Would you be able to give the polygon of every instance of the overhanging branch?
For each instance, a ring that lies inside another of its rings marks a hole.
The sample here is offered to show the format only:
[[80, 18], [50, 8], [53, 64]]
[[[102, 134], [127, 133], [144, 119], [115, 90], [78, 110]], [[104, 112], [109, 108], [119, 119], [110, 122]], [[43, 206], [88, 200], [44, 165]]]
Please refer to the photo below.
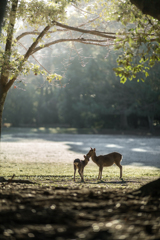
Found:
[[85, 44], [96, 45], [105, 47], [103, 46], [110, 46], [115, 44], [113, 43], [109, 43], [109, 41], [105, 39], [106, 40], [100, 40], [88, 39], [80, 38], [76, 38], [74, 39], [59, 39], [48, 43], [43, 45], [43, 46], [36, 47], [32, 53], [32, 54], [38, 51], [50, 46], [58, 43], [67, 42], [77, 42]]
[[115, 39], [116, 37], [116, 33], [110, 33], [104, 32], [93, 30], [88, 30], [77, 27], [74, 27], [70, 26], [54, 21], [52, 22], [57, 26], [62, 27], [62, 28], [74, 31], [87, 34], [99, 36], [105, 38]]
[[48, 27], [47, 25], [39, 35], [36, 40], [32, 43], [30, 47], [24, 56], [23, 62], [22, 60], [18, 68], [18, 70], [13, 77], [5, 86], [4, 91], [7, 92], [12, 85], [16, 79], [19, 73], [22, 69], [24, 62], [27, 61], [27, 60], [32, 53], [34, 49], [35, 49], [39, 42], [48, 31], [49, 30], [51, 26], [49, 24]]
[[[81, 27], [86, 25], [90, 23], [95, 21], [98, 17], [97, 17], [93, 19], [88, 21], [88, 22], [82, 24], [77, 27], [73, 27], [63, 24], [57, 23], [56, 25], [60, 27], [61, 28], [59, 28], [55, 30], [57, 31], [53, 30], [47, 32], [50, 33], [62, 32], [71, 31], [69, 30], [77, 31], [83, 33], [94, 34], [92, 35], [100, 36], [100, 34], [102, 34], [104, 35], [100, 37], [102, 37], [113, 38], [114, 40], [116, 33], [112, 32], [104, 32], [92, 30], [93, 31], [80, 28]], [[18, 36], [17, 36], [16, 40], [18, 41], [25, 36], [30, 35], [39, 35], [40, 33], [40, 31], [28, 31], [23, 33]], [[58, 24], [60, 25], [57, 25]]]

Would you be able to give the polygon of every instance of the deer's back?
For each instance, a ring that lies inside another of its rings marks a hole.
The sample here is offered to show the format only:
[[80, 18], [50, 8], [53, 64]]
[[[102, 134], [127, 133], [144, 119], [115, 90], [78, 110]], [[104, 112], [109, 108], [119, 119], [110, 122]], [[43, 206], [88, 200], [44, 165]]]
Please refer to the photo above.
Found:
[[84, 165], [84, 161], [79, 159], [75, 159], [74, 161], [74, 165], [77, 166], [75, 167], [81, 170], [82, 169]]
[[76, 167], [79, 167], [81, 163], [81, 160], [79, 159], [75, 159], [74, 162], [73, 162]]
[[106, 155], [99, 155], [97, 158], [98, 161], [97, 162], [98, 164], [102, 164], [104, 166], [110, 166], [114, 164], [115, 163], [120, 163], [120, 162], [122, 159], [122, 155], [120, 153], [116, 152], [111, 152], [113, 153], [110, 153]]

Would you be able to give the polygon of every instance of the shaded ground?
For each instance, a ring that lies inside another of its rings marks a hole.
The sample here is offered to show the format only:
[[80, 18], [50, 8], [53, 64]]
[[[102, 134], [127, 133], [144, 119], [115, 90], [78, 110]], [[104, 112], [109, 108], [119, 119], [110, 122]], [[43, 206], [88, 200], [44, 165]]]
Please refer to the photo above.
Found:
[[130, 193], [131, 189], [113, 189], [104, 187], [94, 188], [86, 188], [85, 184], [81, 185], [66, 187], [52, 186], [50, 179], [44, 179], [33, 184], [31, 180], [23, 181], [18, 181], [9, 183], [5, 182], [0, 184], [0, 240], [29, 239], [34, 239], [45, 240], [49, 239], [60, 240], [74, 240], [85, 239], [89, 240], [126, 239], [149, 240], [153, 239], [156, 240], [160, 239], [160, 195], [153, 194], [148, 197], [142, 197]]

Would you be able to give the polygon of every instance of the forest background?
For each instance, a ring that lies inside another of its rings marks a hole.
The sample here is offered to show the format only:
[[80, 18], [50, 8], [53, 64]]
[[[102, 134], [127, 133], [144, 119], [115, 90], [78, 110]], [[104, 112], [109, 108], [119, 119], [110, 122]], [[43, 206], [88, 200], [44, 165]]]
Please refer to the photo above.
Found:
[[[157, 62], [149, 71], [146, 76], [143, 76], [143, 81], [141, 81], [141, 73], [137, 74], [136, 78], [123, 84], [113, 70], [117, 65], [116, 61], [122, 50], [114, 50], [114, 48], [107, 48], [90, 45], [83, 45], [76, 42], [69, 47], [69, 43], [60, 43], [46, 49], [34, 59], [31, 60], [36, 64], [39, 60], [43, 68], [49, 72], [55, 72], [59, 74], [63, 77], [60, 83], [47, 81], [42, 75], [31, 74], [26, 77], [22, 76], [17, 80], [9, 91], [5, 104], [3, 115], [3, 126], [24, 127], [69, 127], [84, 128], [105, 129], [146, 129], [152, 132], [159, 129], [160, 125], [160, 82], [159, 78], [160, 70]], [[118, 23], [113, 22], [110, 26], [111, 30], [118, 28]], [[30, 42], [30, 37], [25, 37], [25, 43]], [[74, 18], [70, 20], [72, 25]]]
[[80, 46], [83, 53], [80, 58], [84, 65], [80, 66], [80, 61], [79, 56], [73, 56], [73, 61], [69, 66], [68, 62], [64, 67], [63, 62], [65, 58], [65, 48], [59, 44], [53, 52], [48, 51], [43, 59], [43, 66], [50, 70], [57, 69], [59, 73], [63, 75], [63, 71], [66, 70], [65, 78], [61, 81], [61, 85], [53, 85], [45, 81], [42, 76], [29, 75], [26, 80], [25, 84], [18, 82], [12, 87], [6, 101], [3, 116], [3, 123], [9, 123], [15, 127], [32, 127], [47, 126], [54, 127], [59, 126], [83, 128], [104, 128], [117, 129], [138, 128], [149, 129], [153, 132], [153, 127], [159, 127], [160, 123], [160, 89], [158, 85], [160, 70], [157, 63], [150, 71], [149, 76], [144, 82], [137, 82], [136, 79], [132, 82], [128, 81], [124, 84], [120, 83], [119, 78], [115, 74], [113, 70], [116, 64], [116, 60], [118, 53], [113, 50], [107, 56], [102, 47], [89, 46]]

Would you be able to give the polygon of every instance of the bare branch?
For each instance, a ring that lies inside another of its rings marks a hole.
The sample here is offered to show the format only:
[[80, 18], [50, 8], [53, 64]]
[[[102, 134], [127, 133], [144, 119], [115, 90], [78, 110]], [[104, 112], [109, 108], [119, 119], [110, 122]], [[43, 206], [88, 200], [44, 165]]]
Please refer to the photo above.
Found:
[[16, 79], [19, 73], [22, 69], [24, 63], [29, 57], [33, 52], [34, 48], [35, 49], [39, 42], [48, 31], [49, 30], [51, 26], [48, 25], [48, 27], [47, 25], [39, 35], [36, 40], [32, 43], [30, 47], [24, 56], [24, 58], [22, 62], [20, 64], [18, 68], [18, 70], [15, 74], [13, 78], [5, 85], [4, 91], [7, 92], [12, 85]]
[[[22, 38], [27, 35], [38, 35], [41, 33], [38, 31], [27, 31], [29, 32], [24, 32], [18, 36], [17, 36], [16, 40], [18, 41]], [[61, 31], [65, 32], [70, 30], [72, 29], [69, 29], [73, 27], [68, 28], [70, 27], [66, 25], [62, 25], [60, 29], [56, 29], [56, 31], [52, 30], [54, 31], [48, 31], [48, 33], [49, 33], [63, 32]], [[77, 29], [79, 29], [79, 32], [84, 33], [84, 31], [91, 31], [89, 30], [82, 29], [82, 31], [80, 31], [79, 27], [81, 27], [93, 22], [100, 17], [97, 17], [93, 19], [88, 21], [87, 22], [80, 25], [74, 28]], [[107, 35], [114, 35], [117, 33], [111, 32], [105, 32], [106, 36]], [[92, 35], [97, 35], [97, 33], [104, 33], [104, 32], [94, 31], [93, 32], [93, 33], [95, 32], [95, 34]], [[88, 32], [89, 34], [93, 34], [92, 33]], [[67, 28], [64, 27], [67, 26]], [[73, 30], [75, 31], [77, 30]]]
[[93, 14], [89, 12], [82, 9], [81, 9], [75, 5], [76, 4], [71, 3], [72, 6], [80, 11], [84, 13], [91, 14]]
[[24, 56], [24, 61], [27, 60], [34, 50], [36, 46], [37, 46], [39, 42], [48, 31], [49, 30], [51, 26], [50, 27], [49, 25], [44, 28], [44, 29], [39, 35], [36, 40], [32, 43], [30, 47]]
[[102, 46], [110, 46], [115, 44], [113, 42], [111, 43], [110, 44], [108, 40], [99, 40], [89, 39], [79, 38], [75, 38], [73, 39], [60, 39], [47, 43], [42, 46], [36, 47], [32, 53], [32, 54], [40, 50], [55, 44], [63, 42], [77, 42], [85, 44], [97, 45]]
[[[75, 27], [69, 26], [55, 21], [52, 23], [55, 23], [55, 25], [60, 27], [74, 31], [83, 33], [88, 34], [94, 35], [106, 38], [110, 38], [115, 39], [116, 37], [116, 35], [115, 37], [116, 33], [110, 33], [109, 35], [107, 32], [103, 32], [94, 30], [88, 30], [77, 27]], [[114, 35], [112, 36], [111, 34], [112, 34]]]
[[[16, 40], [18, 41], [25, 36], [30, 35], [38, 35], [42, 32], [38, 31], [27, 31], [29, 32], [24, 32], [18, 36], [17, 36]], [[54, 31], [49, 31], [46, 33], [50, 33], [53, 34], [51, 33], [61, 32], [63, 31], [64, 32], [69, 30], [65, 29], [57, 29], [56, 31], [52, 30]]]
[[[35, 58], [33, 54], [31, 55], [36, 62], [49, 74], [50, 74], [48, 70]], [[27, 49], [21, 42], [18, 42], [26, 51]]]
[[100, 17], [95, 17], [95, 18], [88, 21], [87, 22], [80, 25], [77, 27], [81, 27], [93, 22]]

